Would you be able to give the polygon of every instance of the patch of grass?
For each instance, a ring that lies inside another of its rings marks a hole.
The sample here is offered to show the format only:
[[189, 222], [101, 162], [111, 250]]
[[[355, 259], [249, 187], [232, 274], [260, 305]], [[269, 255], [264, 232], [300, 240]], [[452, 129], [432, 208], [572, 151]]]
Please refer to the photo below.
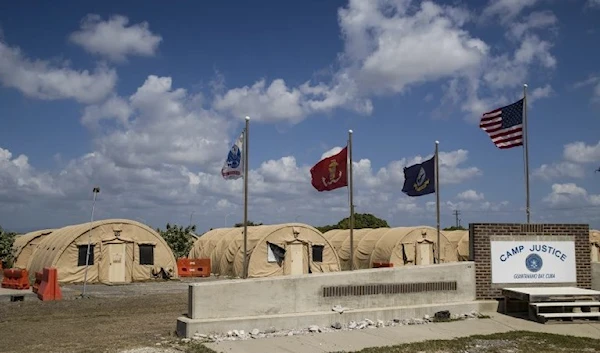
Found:
[[586, 338], [553, 334], [522, 331], [512, 331], [512, 332], [483, 335], [478, 335], [450, 340], [436, 340], [384, 347], [367, 348], [356, 352], [359, 353], [461, 353], [466, 351], [474, 353], [501, 353], [509, 350], [515, 353], [567, 353], [600, 352], [600, 339]]

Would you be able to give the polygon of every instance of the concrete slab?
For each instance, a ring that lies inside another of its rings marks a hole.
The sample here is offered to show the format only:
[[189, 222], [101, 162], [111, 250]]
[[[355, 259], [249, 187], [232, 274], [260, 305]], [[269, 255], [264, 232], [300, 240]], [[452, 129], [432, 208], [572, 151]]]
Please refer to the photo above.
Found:
[[4, 288], [0, 288], [0, 301], [3, 302], [10, 302], [11, 298], [11, 296], [23, 296], [25, 301], [26, 300], [37, 299], [37, 295], [35, 294], [30, 290], [19, 290]]
[[223, 333], [233, 329], [249, 331], [253, 329], [265, 330], [271, 327], [276, 327], [280, 329], [293, 329], [312, 325], [329, 326], [336, 322], [347, 323], [351, 321], [358, 321], [368, 318], [387, 321], [395, 319], [407, 319], [434, 315], [437, 311], [448, 310], [454, 313], [469, 313], [473, 311], [482, 312], [492, 310], [497, 310], [497, 301], [471, 301], [470, 302], [407, 306], [380, 308], [358, 309], [350, 309], [341, 314], [333, 311], [319, 312], [308, 312], [273, 315], [266, 315], [250, 317], [239, 317], [216, 319], [192, 319], [183, 316], [178, 318], [177, 325], [177, 334], [181, 337], [191, 337], [196, 333], [208, 334], [215, 333]]
[[230, 341], [207, 344], [208, 347], [218, 352], [239, 353], [261, 353], [268, 352], [309, 353], [344, 351], [355, 351], [370, 347], [395, 345], [437, 339], [450, 339], [475, 335], [482, 335], [520, 330], [570, 335], [581, 337], [600, 338], [600, 323], [559, 325], [550, 326], [496, 313], [489, 313], [491, 319], [479, 319], [422, 325], [388, 327], [376, 329], [366, 329], [358, 331], [344, 331], [298, 336], [269, 338], [243, 341]]
[[593, 290], [574, 287], [520, 287], [516, 288], [503, 288], [503, 290], [521, 293], [529, 295], [546, 295], [559, 296], [582, 295], [600, 295], [600, 291]]

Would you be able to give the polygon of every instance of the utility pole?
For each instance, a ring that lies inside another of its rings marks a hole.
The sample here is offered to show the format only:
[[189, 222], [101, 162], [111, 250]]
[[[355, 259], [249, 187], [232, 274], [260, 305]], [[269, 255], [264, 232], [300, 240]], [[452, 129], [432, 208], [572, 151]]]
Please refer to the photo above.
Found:
[[458, 210], [454, 210], [453, 213], [455, 217], [455, 221], [457, 229], [460, 225], [460, 218], [459, 220], [460, 211]]

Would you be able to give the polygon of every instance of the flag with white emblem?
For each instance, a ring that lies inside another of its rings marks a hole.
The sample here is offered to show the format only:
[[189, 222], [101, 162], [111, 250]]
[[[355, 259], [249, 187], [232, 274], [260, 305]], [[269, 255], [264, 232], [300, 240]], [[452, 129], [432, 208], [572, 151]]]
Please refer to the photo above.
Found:
[[243, 157], [244, 135], [243, 131], [236, 141], [232, 146], [229, 152], [222, 168], [221, 173], [224, 179], [229, 180], [235, 180], [244, 177], [244, 162]]

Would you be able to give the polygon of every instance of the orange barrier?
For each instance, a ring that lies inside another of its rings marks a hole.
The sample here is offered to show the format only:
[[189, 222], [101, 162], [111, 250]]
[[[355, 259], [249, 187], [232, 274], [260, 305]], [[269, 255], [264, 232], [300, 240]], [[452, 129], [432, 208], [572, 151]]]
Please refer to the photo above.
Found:
[[43, 277], [43, 273], [41, 272], [35, 272], [35, 281], [32, 287], [32, 292], [36, 294], [38, 293], [40, 284], [41, 284]]
[[210, 277], [210, 273], [211, 269], [210, 259], [193, 259], [181, 258], [177, 260], [178, 275], [181, 277]]
[[389, 267], [393, 267], [393, 263], [377, 262], [373, 262], [372, 267], [373, 268], [380, 268]]
[[3, 272], [4, 277], [1, 284], [1, 288], [8, 288], [12, 289], [25, 290], [30, 288], [29, 280], [28, 277], [28, 273], [26, 269], [14, 268], [9, 269], [4, 269]]
[[58, 284], [57, 268], [49, 268], [45, 267], [43, 270], [41, 283], [40, 284], [37, 293], [38, 298], [43, 301], [60, 300], [62, 299], [62, 293]]

